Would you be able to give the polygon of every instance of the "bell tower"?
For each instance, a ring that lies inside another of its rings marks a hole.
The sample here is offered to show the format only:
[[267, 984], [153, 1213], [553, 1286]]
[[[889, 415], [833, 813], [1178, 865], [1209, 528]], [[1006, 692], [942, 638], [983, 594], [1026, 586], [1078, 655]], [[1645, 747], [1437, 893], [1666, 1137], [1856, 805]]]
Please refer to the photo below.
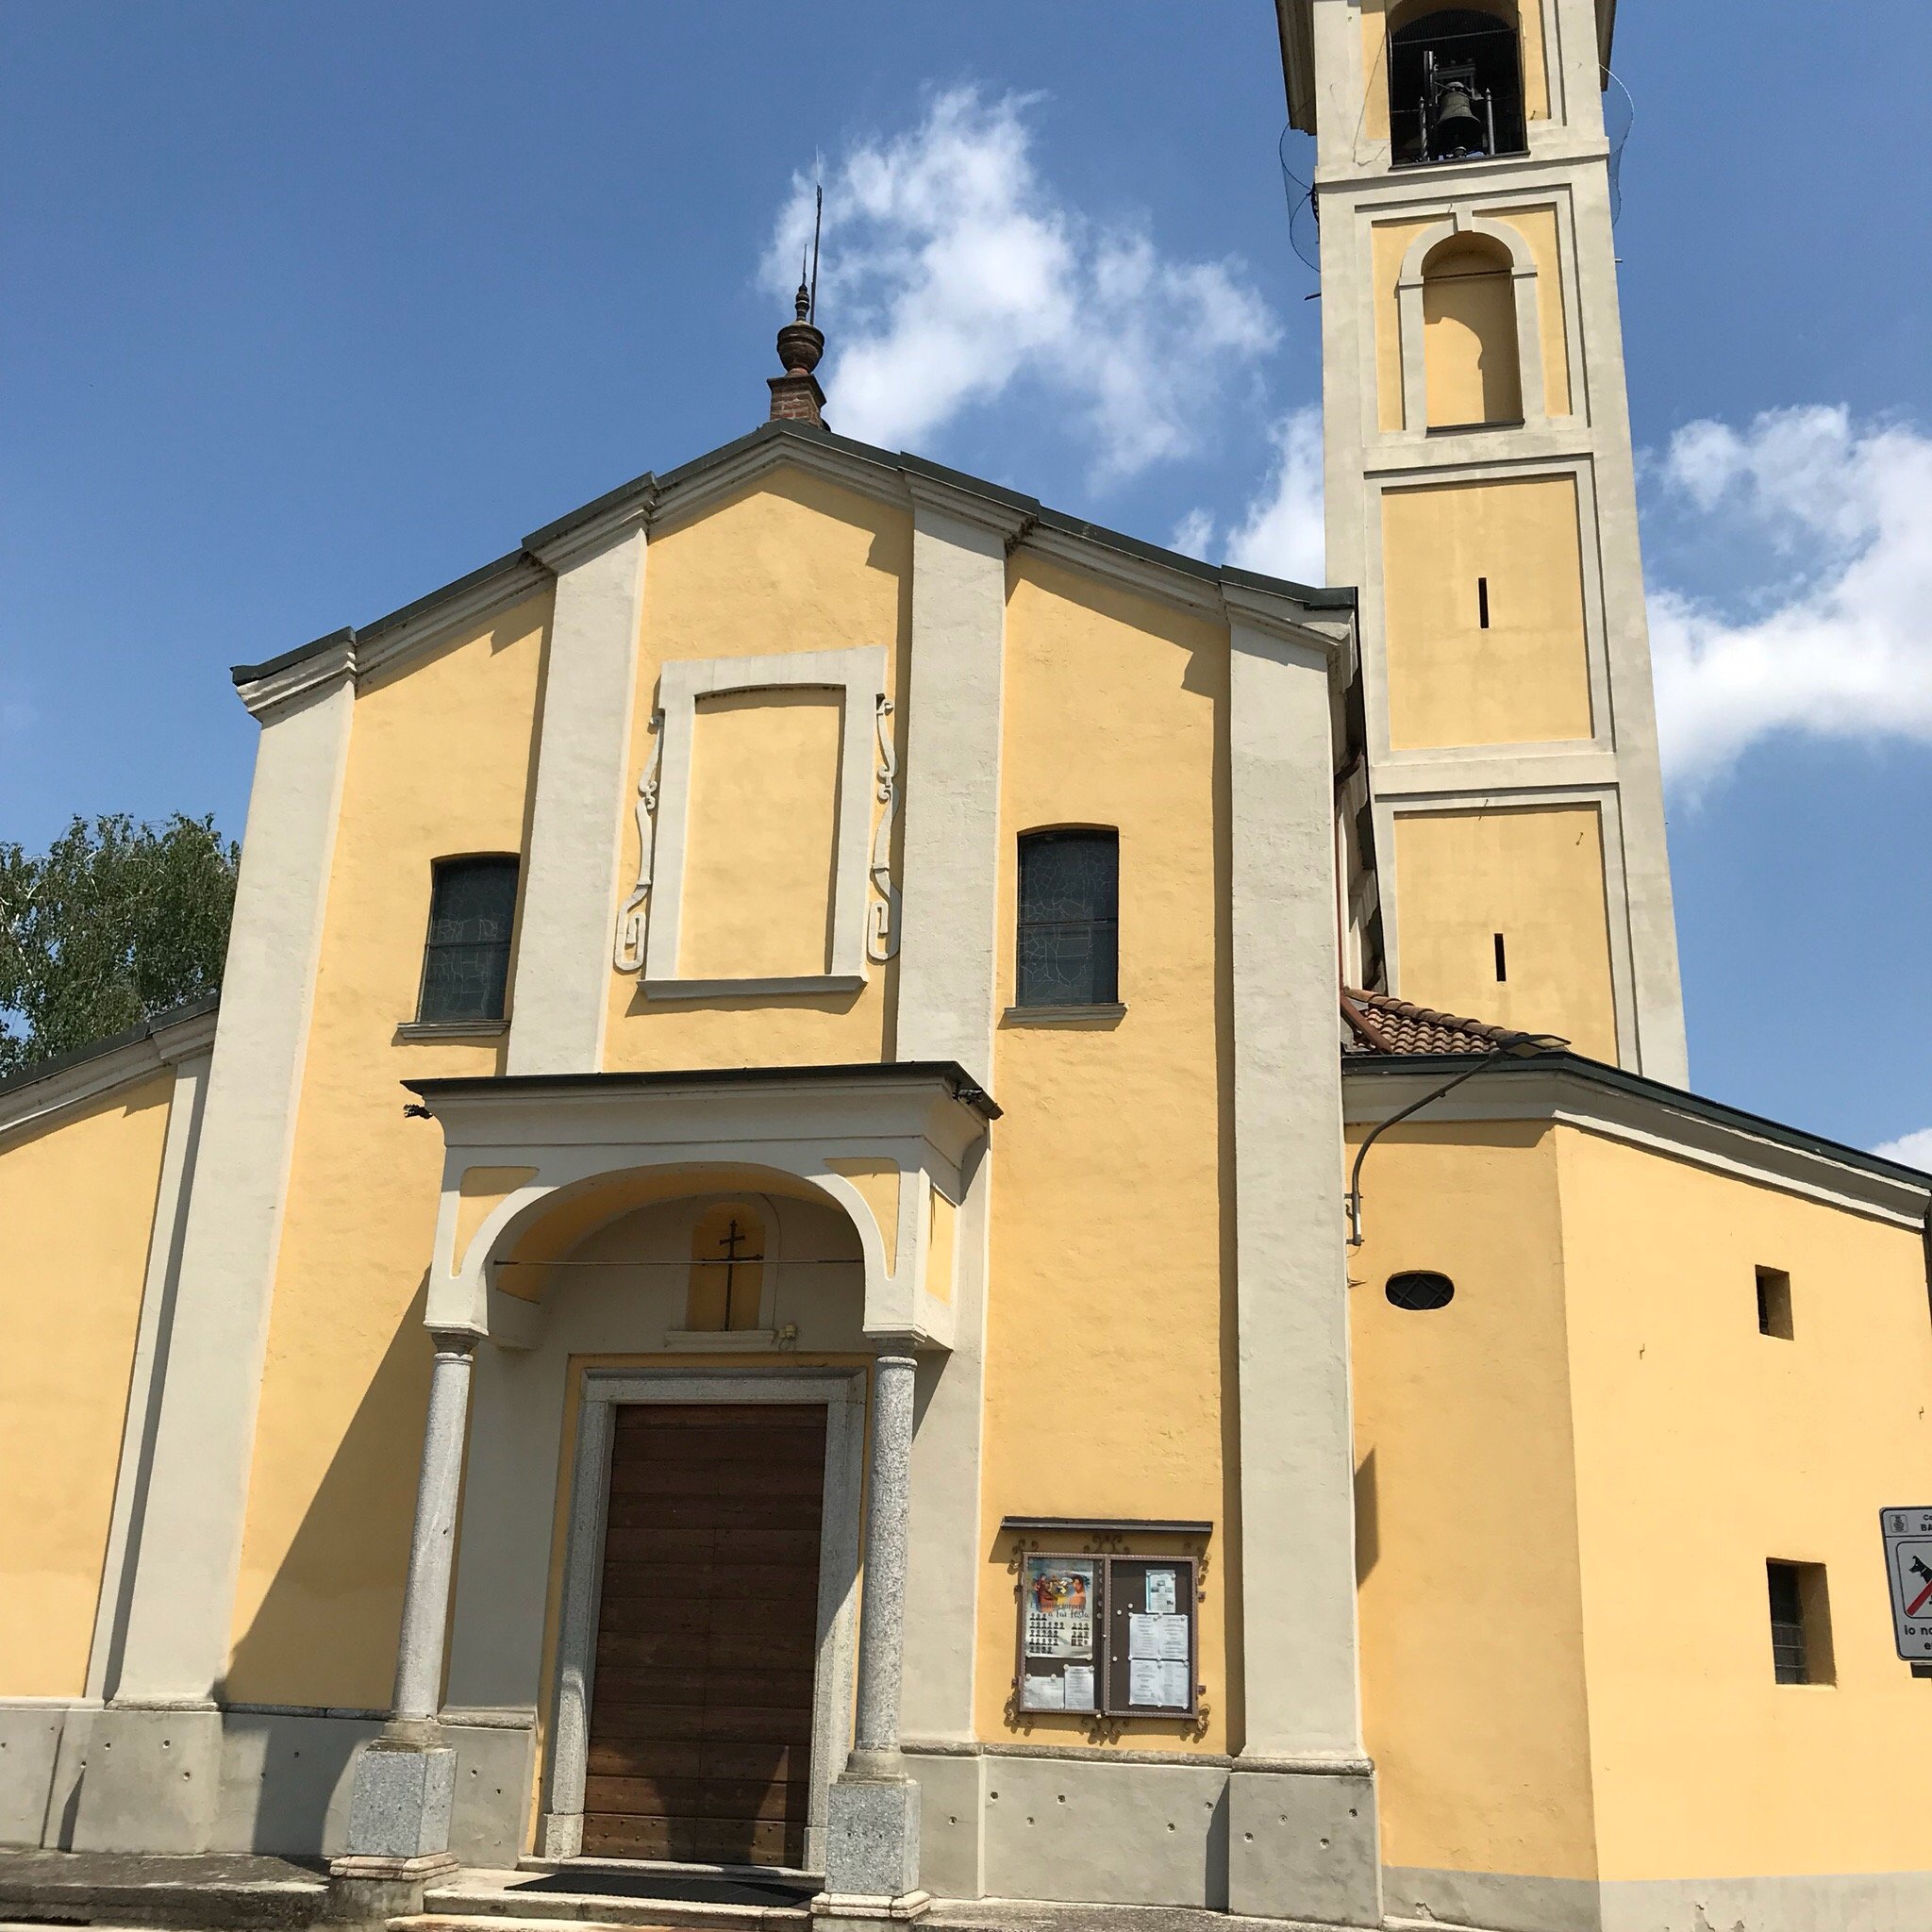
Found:
[[1688, 1077], [1615, 275], [1609, 151], [1602, 98], [1615, 0], [1276, 0], [1292, 125], [1317, 137], [1328, 577], [1359, 586], [1370, 800], [1377, 878], [1349, 938], [1350, 967], [1421, 1004], [1568, 1038], [1579, 1052], [1679, 1085]]

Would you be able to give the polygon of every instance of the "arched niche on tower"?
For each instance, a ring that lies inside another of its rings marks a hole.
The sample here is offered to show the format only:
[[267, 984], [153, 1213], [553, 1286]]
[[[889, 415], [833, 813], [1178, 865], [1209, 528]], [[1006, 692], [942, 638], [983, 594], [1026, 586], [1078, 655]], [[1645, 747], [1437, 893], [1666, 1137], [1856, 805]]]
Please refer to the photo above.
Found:
[[1524, 416], [1524, 391], [1518, 341], [1517, 298], [1513, 262], [1507, 250], [1491, 236], [1459, 232], [1437, 243], [1422, 263], [1422, 299], [1426, 425], [1431, 429], [1520, 425]]
[[1542, 340], [1539, 312], [1541, 277], [1535, 254], [1524, 234], [1508, 224], [1462, 209], [1418, 234], [1404, 257], [1397, 282], [1404, 427], [1410, 433], [1490, 426], [1543, 425], [1548, 420]]

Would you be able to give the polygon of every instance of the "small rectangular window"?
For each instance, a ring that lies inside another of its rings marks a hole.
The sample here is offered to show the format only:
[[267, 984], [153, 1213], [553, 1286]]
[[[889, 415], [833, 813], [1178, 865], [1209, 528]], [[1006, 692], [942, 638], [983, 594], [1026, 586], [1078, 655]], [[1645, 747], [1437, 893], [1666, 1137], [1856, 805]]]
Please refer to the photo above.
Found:
[[1835, 1682], [1825, 1568], [1821, 1564], [1770, 1560], [1767, 1564], [1769, 1605], [1774, 1680], [1780, 1684], [1829, 1684]]
[[441, 1024], [500, 1020], [504, 1018], [519, 867], [516, 857], [478, 857], [438, 860], [433, 868], [430, 915], [418, 1013], [420, 1023]]
[[1780, 1339], [1793, 1339], [1793, 1329], [1790, 1277], [1787, 1272], [1760, 1266], [1756, 1271], [1756, 1286], [1759, 1333]]
[[1491, 613], [1489, 583], [1486, 576], [1478, 577], [1478, 605], [1479, 627], [1484, 630], [1491, 628]]
[[1505, 936], [1500, 932], [1493, 935], [1495, 977], [1498, 984], [1507, 983], [1507, 955]]
[[1118, 834], [1111, 829], [1028, 833], [1020, 841], [1020, 863], [1016, 1003], [1019, 1007], [1110, 1006], [1118, 1002]]

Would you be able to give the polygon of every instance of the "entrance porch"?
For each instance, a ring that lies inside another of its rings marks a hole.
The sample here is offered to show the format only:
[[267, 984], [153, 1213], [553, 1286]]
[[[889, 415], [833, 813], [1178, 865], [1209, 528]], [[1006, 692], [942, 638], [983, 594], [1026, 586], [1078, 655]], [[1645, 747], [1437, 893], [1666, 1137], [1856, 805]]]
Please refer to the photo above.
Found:
[[[997, 1108], [954, 1067], [881, 1066], [791, 1072], [424, 1082], [416, 1091], [445, 1134], [445, 1173], [425, 1316], [437, 1346], [391, 1722], [357, 1760], [347, 1851], [331, 1869], [350, 1916], [408, 1909], [456, 1868], [451, 1837], [501, 1861], [606, 1858], [797, 1879], [822, 1913], [902, 1918], [920, 1912], [918, 1790], [898, 1750], [915, 1386], [929, 1394], [945, 1371], [961, 1300], [980, 1307], [985, 1137]], [[497, 1781], [463, 1778], [445, 1737], [492, 1726], [523, 1749], [500, 1755]]]

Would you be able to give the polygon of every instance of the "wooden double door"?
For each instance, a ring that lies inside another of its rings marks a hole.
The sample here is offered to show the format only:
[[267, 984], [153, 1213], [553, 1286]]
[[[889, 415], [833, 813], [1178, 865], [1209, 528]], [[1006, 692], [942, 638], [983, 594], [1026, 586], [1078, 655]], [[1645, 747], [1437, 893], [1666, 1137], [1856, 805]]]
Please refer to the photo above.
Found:
[[691, 1862], [803, 1866], [809, 1807], [826, 1422], [823, 1405], [640, 1404], [615, 1409], [606, 1541], [590, 1722], [582, 1847], [584, 1855]]

